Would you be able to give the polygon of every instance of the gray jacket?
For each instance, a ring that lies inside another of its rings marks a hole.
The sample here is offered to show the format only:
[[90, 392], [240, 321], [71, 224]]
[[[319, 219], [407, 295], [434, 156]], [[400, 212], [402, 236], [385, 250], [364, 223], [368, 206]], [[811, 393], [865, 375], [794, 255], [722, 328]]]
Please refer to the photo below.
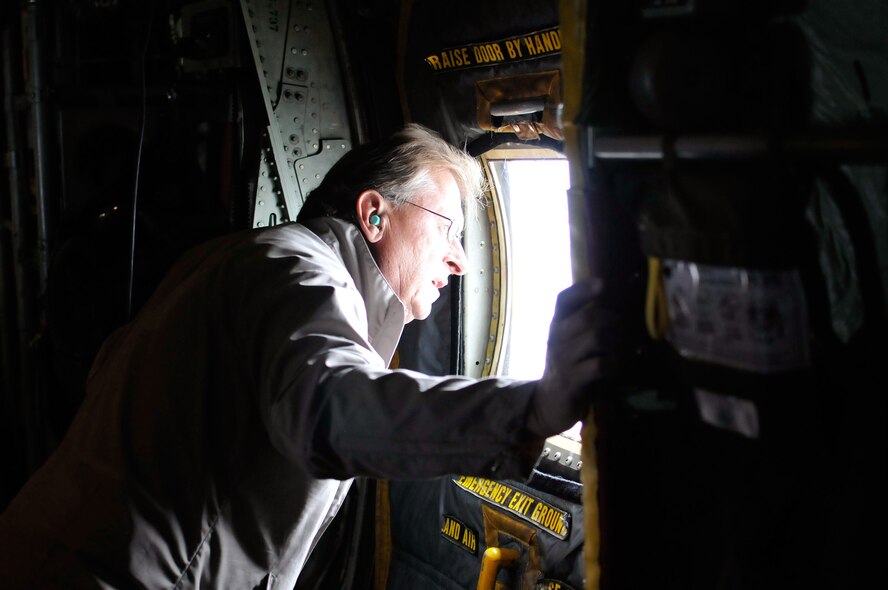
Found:
[[189, 252], [173, 269], [134, 321], [112, 334], [98, 355], [88, 380], [86, 398], [62, 444], [0, 517], [0, 579], [3, 587], [135, 587], [291, 588], [313, 547], [338, 510], [354, 475], [417, 479], [455, 473], [507, 477], [527, 475], [543, 441], [529, 440], [522, 430], [535, 384], [493, 379], [477, 381], [458, 377], [433, 378], [409, 371], [387, 369], [403, 327], [405, 309], [378, 269], [362, 236], [352, 224], [326, 219], [225, 236]]

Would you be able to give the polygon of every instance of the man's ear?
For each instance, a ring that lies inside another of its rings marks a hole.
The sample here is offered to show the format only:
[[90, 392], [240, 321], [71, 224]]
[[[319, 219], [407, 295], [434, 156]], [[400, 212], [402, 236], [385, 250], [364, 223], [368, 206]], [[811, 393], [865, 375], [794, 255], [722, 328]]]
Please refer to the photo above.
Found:
[[376, 243], [381, 239], [384, 233], [388, 222], [387, 217], [390, 210], [390, 203], [377, 191], [369, 189], [361, 193], [356, 200], [356, 214], [358, 219], [358, 223], [365, 237], [369, 243]]

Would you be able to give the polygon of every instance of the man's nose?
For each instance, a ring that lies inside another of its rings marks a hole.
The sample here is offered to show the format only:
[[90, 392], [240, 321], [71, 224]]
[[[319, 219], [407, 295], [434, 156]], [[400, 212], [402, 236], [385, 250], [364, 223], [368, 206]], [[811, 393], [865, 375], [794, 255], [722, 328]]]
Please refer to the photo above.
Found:
[[457, 239], [453, 239], [451, 242], [451, 246], [445, 259], [452, 275], [463, 275], [466, 273], [467, 263], [466, 255], [461, 241]]

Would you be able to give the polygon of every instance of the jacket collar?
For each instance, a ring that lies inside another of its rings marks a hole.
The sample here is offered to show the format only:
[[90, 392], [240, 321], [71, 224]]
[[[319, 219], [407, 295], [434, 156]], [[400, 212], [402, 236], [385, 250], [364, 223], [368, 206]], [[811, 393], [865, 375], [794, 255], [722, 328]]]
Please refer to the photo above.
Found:
[[325, 217], [308, 220], [303, 224], [329, 246], [340, 257], [366, 304], [368, 323], [368, 334], [371, 344], [385, 361], [390, 364], [403, 330], [406, 314], [406, 309], [380, 270], [360, 229], [353, 224], [336, 218]]

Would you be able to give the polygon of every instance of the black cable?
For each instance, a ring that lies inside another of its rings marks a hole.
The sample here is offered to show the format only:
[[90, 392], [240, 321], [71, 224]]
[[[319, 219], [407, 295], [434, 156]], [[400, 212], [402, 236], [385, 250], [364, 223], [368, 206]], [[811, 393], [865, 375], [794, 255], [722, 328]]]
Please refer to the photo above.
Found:
[[146, 69], [148, 48], [151, 36], [155, 4], [151, 2], [148, 18], [147, 28], [141, 56], [141, 122], [135, 172], [131, 217], [131, 236], [127, 293], [126, 316], [127, 320], [131, 319], [134, 284], [135, 258], [137, 214], [138, 198], [142, 156], [146, 131], [147, 109], [147, 74]]

